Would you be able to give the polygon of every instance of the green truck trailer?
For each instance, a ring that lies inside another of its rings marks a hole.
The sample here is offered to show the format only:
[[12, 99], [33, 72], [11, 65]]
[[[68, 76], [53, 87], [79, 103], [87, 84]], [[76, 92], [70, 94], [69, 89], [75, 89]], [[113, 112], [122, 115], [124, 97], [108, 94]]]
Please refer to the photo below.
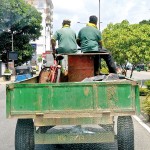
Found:
[[[69, 65], [68, 66], [68, 75], [69, 79], [68, 82], [50, 83], [39, 83], [39, 78], [38, 76], [22, 82], [9, 84], [7, 86], [7, 98], [6, 102], [7, 106], [7, 118], [16, 118], [18, 119], [16, 127], [15, 138], [15, 150], [34, 150], [35, 144], [63, 144], [86, 143], [112, 143], [117, 140], [119, 150], [134, 150], [134, 129], [131, 115], [140, 114], [139, 93], [139, 88], [137, 82], [126, 78], [115, 80], [93, 81], [79, 82], [79, 80], [84, 79], [87, 73], [89, 78], [90, 76], [89, 72], [92, 72], [94, 54], [86, 55], [76, 54], [78, 55], [69, 55], [68, 58]], [[56, 126], [64, 126], [69, 125], [76, 127], [69, 130], [57, 130]], [[84, 129], [81, 127], [84, 125], [97, 125], [101, 128]], [[117, 117], [117, 133], [115, 133], [114, 125], [116, 121], [113, 120]], [[77, 59], [80, 66], [76, 63], [76, 68], [74, 65]], [[83, 62], [84, 66], [80, 64]]]

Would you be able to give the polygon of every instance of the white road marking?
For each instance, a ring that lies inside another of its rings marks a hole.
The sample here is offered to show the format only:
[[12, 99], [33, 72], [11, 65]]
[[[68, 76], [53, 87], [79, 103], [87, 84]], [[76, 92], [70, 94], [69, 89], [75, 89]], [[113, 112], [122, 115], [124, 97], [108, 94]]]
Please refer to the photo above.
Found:
[[150, 127], [143, 122], [140, 118], [134, 115], [135, 116], [133, 116], [135, 120], [139, 122], [139, 124], [141, 124], [150, 134]]

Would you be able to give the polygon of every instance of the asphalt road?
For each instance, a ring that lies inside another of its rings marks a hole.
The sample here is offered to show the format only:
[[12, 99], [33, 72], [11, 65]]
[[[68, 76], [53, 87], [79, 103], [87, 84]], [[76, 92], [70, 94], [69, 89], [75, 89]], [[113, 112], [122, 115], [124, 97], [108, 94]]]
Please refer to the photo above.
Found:
[[[133, 72], [132, 79], [137, 80], [139, 84], [141, 87], [145, 87], [145, 84], [144, 84], [146, 80], [150, 80], [150, 70], [146, 72], [147, 71], [143, 71], [137, 72], [135, 69]], [[127, 77], [130, 77], [131, 72], [129, 69], [127, 72]]]
[[[15, 132], [16, 120], [12, 119], [6, 119], [6, 107], [5, 103], [6, 99], [5, 86], [4, 84], [2, 85], [0, 85], [0, 122], [1, 133], [0, 134], [0, 150], [15, 150], [14, 145], [14, 136]], [[133, 118], [134, 123], [135, 137], [135, 150], [149, 150], [150, 148], [150, 133], [134, 119]], [[97, 149], [102, 149], [101, 145], [93, 145], [93, 146], [89, 147], [82, 145], [81, 145], [77, 147], [73, 145], [71, 147], [69, 146], [68, 145], [66, 149], [71, 150], [82, 150], [80, 149], [88, 150], [88, 149], [92, 150], [92, 147], [94, 146], [94, 149], [99, 150]], [[60, 150], [64, 150], [63, 146], [55, 148], [55, 146], [52, 147], [51, 145], [36, 145], [36, 146], [35, 150], [53, 150], [55, 149]]]
[[[133, 72], [132, 78], [138, 80], [146, 80], [150, 79], [150, 69], [148, 72], [144, 71], [137, 72], [135, 69]], [[131, 71], [129, 70], [127, 70], [127, 76], [130, 77], [130, 75]]]

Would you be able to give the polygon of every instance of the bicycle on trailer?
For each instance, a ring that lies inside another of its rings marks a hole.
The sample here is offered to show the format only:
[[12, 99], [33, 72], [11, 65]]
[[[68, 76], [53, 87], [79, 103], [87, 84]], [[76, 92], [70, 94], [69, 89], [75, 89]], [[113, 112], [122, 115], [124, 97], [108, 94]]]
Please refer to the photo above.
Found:
[[64, 57], [61, 55], [53, 54], [53, 56], [54, 60], [53, 65], [52, 65], [49, 67], [44, 67], [41, 71], [39, 75], [39, 83], [54, 83], [59, 82], [61, 65], [60, 66], [61, 61]]

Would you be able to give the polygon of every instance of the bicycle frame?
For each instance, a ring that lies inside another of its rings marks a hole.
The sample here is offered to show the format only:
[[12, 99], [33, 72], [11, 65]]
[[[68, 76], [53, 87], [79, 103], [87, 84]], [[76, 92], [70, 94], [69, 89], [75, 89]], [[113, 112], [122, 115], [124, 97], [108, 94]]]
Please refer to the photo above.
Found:
[[[54, 83], [59, 82], [59, 79], [57, 79], [61, 76], [59, 75], [60, 73], [59, 69], [61, 68], [60, 61], [60, 59], [56, 58], [58, 57], [53, 54], [54, 62], [54, 64], [49, 67], [46, 67], [41, 70], [39, 77], [39, 83], [44, 83], [49, 82]], [[47, 77], [48, 78], [45, 77], [46, 75]]]

